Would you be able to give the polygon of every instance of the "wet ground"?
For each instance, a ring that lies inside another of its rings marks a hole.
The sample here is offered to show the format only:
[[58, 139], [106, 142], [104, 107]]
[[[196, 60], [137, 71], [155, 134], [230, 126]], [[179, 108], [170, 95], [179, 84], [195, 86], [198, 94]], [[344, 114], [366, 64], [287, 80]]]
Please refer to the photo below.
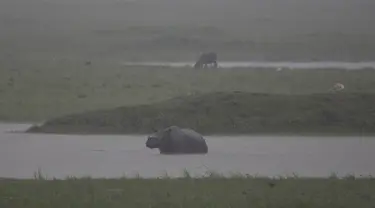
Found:
[[[266, 68], [289, 69], [324, 69], [328, 68], [335, 69], [346, 69], [350, 70], [368, 68], [375, 69], [375, 62], [336, 62], [332, 61], [318, 62], [234, 62], [220, 61], [219, 59], [218, 63], [220, 68], [234, 68], [238, 67], [243, 68], [243, 67]], [[180, 67], [184, 67], [186, 66], [191, 67], [195, 64], [192, 62], [121, 62], [122, 65], [139, 66], [159, 66]]]
[[373, 161], [375, 157], [375, 139], [368, 137], [294, 137], [262, 136], [214, 136], [206, 137], [210, 153], [206, 155], [161, 155], [155, 150], [147, 149], [144, 144], [146, 136], [137, 136], [75, 135], [32, 134], [16, 133], [30, 126], [26, 124], [0, 124], [0, 177], [25, 178], [33, 177], [38, 168], [48, 177], [84, 176], [101, 177], [120, 177], [125, 174], [130, 177], [138, 174], [143, 177], [155, 177], [162, 176], [166, 172], [171, 176], [182, 176], [184, 168], [194, 175], [201, 175], [209, 171], [217, 171], [225, 174], [236, 173], [271, 176], [282, 176], [296, 174], [300, 176], [325, 177], [335, 173], [340, 176], [351, 174], [361, 176], [375, 175], [375, 165]]

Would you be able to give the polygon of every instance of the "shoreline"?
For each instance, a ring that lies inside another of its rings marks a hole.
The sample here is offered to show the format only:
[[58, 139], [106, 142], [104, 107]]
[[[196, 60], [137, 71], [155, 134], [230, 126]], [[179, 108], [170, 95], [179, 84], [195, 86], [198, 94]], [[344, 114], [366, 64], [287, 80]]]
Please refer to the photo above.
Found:
[[[324, 133], [320, 132], [302, 132], [294, 133], [280, 132], [268, 133], [263, 133], [220, 133], [204, 134], [203, 137], [276, 137], [335, 137], [339, 137], [343, 138], [350, 137], [375, 138], [375, 132], [365, 133], [351, 133], [329, 132]], [[0, 131], [9, 134], [14, 134], [45, 135], [54, 135], [77, 136], [107, 136], [105, 135], [112, 136], [147, 136], [153, 132], [147, 133], [117, 133], [101, 132], [95, 133], [73, 132], [68, 132], [64, 133], [58, 132], [59, 133], [51, 132], [27, 132], [27, 130], [35, 125], [35, 123], [23, 122], [14, 122], [0, 121], [0, 125], [5, 125], [10, 127], [13, 126], [17, 127], [17, 130], [10, 128], [5, 127], [6, 129]], [[18, 128], [25, 127], [23, 130]]]
[[[375, 70], [375, 61], [222, 61], [221, 62], [219, 58], [218, 63], [219, 68], [227, 68], [231, 69], [236, 68], [252, 69], [261, 68], [291, 69], [301, 70], [306, 69], [312, 70], [325, 69], [333, 69], [352, 70], [371, 69]], [[120, 61], [120, 65], [125, 66], [130, 66], [153, 67], [169, 67], [173, 68], [190, 67], [196, 62], [192, 61], [135, 61]]]

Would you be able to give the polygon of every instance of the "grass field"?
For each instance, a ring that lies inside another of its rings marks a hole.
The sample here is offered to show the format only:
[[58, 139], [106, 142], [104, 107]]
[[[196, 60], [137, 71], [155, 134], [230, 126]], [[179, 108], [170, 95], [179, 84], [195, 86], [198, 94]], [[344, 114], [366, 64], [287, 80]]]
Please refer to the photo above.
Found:
[[114, 208], [121, 207], [156, 207], [164, 208], [173, 207], [180, 207], [193, 208], [206, 207], [225, 208], [229, 207], [280, 208], [306, 208], [310, 207], [331, 208], [371, 208], [375, 206], [375, 198], [373, 194], [375, 190], [375, 180], [371, 178], [361, 178], [347, 177], [343, 179], [332, 177], [328, 179], [300, 178], [296, 177], [288, 178], [259, 178], [239, 175], [231, 178], [225, 178], [215, 174], [202, 178], [194, 179], [185, 174], [185, 177], [174, 179], [167, 178], [153, 179], [96, 179], [84, 178], [80, 179], [72, 178], [64, 180], [45, 180], [42, 176], [35, 180], [14, 180], [8, 179], [0, 180], [0, 207], [8, 208], [12, 207], [23, 208], [65, 207], [78, 208], [90, 207], [97, 208], [110, 207]]
[[373, 117], [375, 113], [373, 105], [375, 98], [374, 94], [358, 93], [321, 94], [295, 95], [237, 92], [226, 92], [206, 93], [197, 95], [185, 96], [147, 105], [130, 106], [111, 109], [105, 109], [64, 116], [46, 121], [42, 126], [32, 127], [29, 132], [88, 134], [144, 134], [151, 133], [155, 129], [160, 129], [175, 125], [187, 128], [191, 128], [203, 134], [279, 134], [285, 133], [290, 134], [310, 133], [321, 134], [333, 134], [342, 135], [348, 134], [363, 135], [367, 133], [375, 133], [373, 128], [375, 121]]
[[334, 83], [339, 82], [344, 83], [346, 92], [375, 93], [375, 70], [358, 70], [354, 71], [340, 70], [284, 70], [280, 72], [273, 70], [239, 69], [196, 70], [188, 68], [134, 67], [125, 67], [103, 62], [96, 63], [86, 66], [85, 62], [63, 63], [45, 62], [45, 65], [35, 66], [31, 64], [18, 68], [0, 68], [0, 120], [11, 121], [40, 121], [72, 113], [76, 113], [84, 111], [157, 102], [174, 97], [198, 93], [205, 93], [221, 91], [225, 92], [232, 91], [289, 94], [304, 94], [326, 92]]

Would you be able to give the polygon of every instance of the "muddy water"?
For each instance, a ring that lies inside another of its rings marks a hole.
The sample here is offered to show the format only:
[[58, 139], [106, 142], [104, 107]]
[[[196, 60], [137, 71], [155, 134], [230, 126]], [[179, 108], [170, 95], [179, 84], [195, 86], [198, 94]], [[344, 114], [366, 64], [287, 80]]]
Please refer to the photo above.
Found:
[[375, 157], [375, 139], [371, 138], [351, 137], [338, 138], [334, 137], [288, 137], [266, 136], [216, 136], [206, 137], [210, 152], [206, 155], [185, 155], [171, 156], [161, 155], [156, 151], [148, 149], [144, 146], [145, 136], [107, 136], [103, 135], [95, 136], [26, 134], [8, 131], [13, 130], [17, 131], [25, 129], [28, 125], [0, 124], [0, 177], [29, 178], [40, 168], [43, 173], [50, 177], [62, 178], [71, 175], [77, 176], [108, 177], [134, 176], [138, 173], [144, 177], [153, 177], [162, 176], [166, 172], [171, 176], [181, 176], [184, 169], [197, 176], [202, 175], [209, 171], [216, 171], [226, 174], [239, 173], [269, 176], [291, 175], [295, 173], [301, 176], [324, 177], [334, 172], [342, 176], [349, 174], [361, 176], [375, 175], [375, 165], [373, 161]]
[[[375, 62], [336, 62], [332, 61], [320, 62], [231, 62], [219, 61], [219, 67], [223, 68], [248, 67], [260, 68], [295, 69], [323, 69], [327, 68], [340, 69], [346, 69], [350, 70], [357, 69], [370, 68], [375, 69]], [[195, 64], [191, 62], [121, 62], [122, 65], [139, 66], [160, 66], [179, 67], [183, 67], [187, 66], [191, 67]]]

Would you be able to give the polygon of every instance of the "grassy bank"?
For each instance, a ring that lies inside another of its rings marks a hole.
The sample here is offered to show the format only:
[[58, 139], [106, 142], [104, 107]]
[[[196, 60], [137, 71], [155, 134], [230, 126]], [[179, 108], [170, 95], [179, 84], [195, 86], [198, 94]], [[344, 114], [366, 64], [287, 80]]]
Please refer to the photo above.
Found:
[[285, 133], [318, 133], [351, 134], [374, 133], [375, 121], [374, 117], [375, 109], [373, 105], [375, 98], [374, 94], [345, 93], [329, 94], [289, 95], [238, 92], [223, 92], [200, 94], [180, 97], [147, 105], [129, 106], [103, 110], [92, 111], [69, 115], [49, 120], [41, 126], [31, 128], [28, 132], [69, 133], [90, 133], [123, 134], [149, 133], [156, 129], [164, 128], [171, 125], [192, 128], [204, 134], [234, 134], [255, 133], [276, 134]]
[[195, 93], [206, 93], [218, 91], [228, 92], [235, 91], [286, 94], [298, 94], [325, 93], [336, 81], [345, 84], [345, 92], [352, 92], [371, 93], [375, 92], [375, 70], [356, 70], [352, 71], [340, 70], [285, 70], [278, 72], [274, 70], [252, 69], [236, 69], [196, 70], [188, 68], [142, 67], [124, 67], [108, 63], [94, 62], [87, 67], [83, 61], [69, 62], [57, 62], [50, 60], [38, 64], [32, 63], [22, 64], [12, 67], [0, 67], [0, 121], [39, 121], [74, 113], [105, 108], [112, 108], [122, 106], [132, 106], [142, 104], [148, 104], [179, 96]]
[[294, 178], [284, 178], [278, 179], [243, 177], [224, 178], [213, 175], [205, 178], [193, 179], [188, 177], [173, 179], [164, 178], [160, 179], [92, 179], [88, 178], [78, 179], [72, 178], [64, 180], [20, 180], [0, 180], [0, 207], [35, 208], [52, 207], [61, 208], [65, 207], [80, 208], [89, 207], [99, 208], [110, 207], [114, 208], [121, 207], [158, 207], [162, 208], [175, 207], [197, 208], [202, 207], [213, 207], [217, 208], [231, 207], [278, 208], [282, 207], [289, 208], [315, 207], [326, 208], [338, 207], [343, 208], [370, 208], [375, 206], [375, 199], [373, 194], [375, 190], [375, 179], [358, 179], [351, 177], [343, 179], [332, 178], [326, 179]]

